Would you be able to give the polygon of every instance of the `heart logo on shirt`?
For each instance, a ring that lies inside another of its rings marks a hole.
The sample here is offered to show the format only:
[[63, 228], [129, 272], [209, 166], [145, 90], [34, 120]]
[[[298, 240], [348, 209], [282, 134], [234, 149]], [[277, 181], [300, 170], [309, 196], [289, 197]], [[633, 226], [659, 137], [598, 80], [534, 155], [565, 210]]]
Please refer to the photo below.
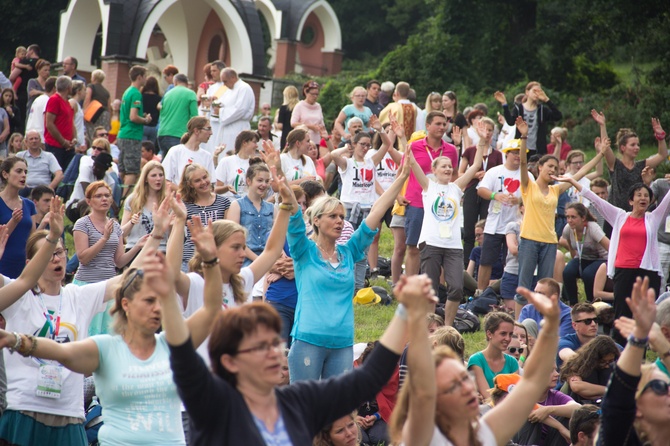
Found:
[[363, 180], [368, 182], [372, 181], [374, 172], [373, 171], [372, 169], [368, 169], [362, 168], [361, 170], [360, 168], [361, 177]]
[[388, 169], [393, 171], [397, 170], [397, 164], [390, 158], [386, 158], [386, 164], [388, 168]]
[[515, 192], [519, 189], [520, 185], [520, 181], [516, 179], [510, 178], [505, 178], [504, 181], [504, 185], [506, 190], [511, 194]]

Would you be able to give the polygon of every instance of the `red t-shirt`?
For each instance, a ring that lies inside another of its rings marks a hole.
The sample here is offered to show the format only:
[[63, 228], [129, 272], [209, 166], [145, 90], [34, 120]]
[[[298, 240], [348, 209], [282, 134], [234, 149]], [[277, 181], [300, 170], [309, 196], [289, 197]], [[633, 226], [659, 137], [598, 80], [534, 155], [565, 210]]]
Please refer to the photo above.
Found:
[[[503, 163], [503, 159], [502, 154], [500, 151], [493, 149], [490, 153], [486, 152], [483, 161], [480, 171], [487, 171], [492, 168]], [[464, 151], [462, 155], [462, 159], [467, 159], [468, 163], [468, 167], [472, 165], [476, 156], [477, 146], [471, 146]], [[466, 189], [477, 185], [479, 182], [475, 177], [466, 187]]]
[[615, 265], [616, 268], [626, 268], [635, 269], [640, 267], [647, 243], [647, 236], [645, 222], [645, 218], [638, 218], [628, 217], [620, 230], [618, 250], [616, 254]]
[[[562, 144], [559, 156], [560, 160], [566, 160], [567, 158], [568, 153], [572, 150], [572, 148], [567, 142], [563, 141]], [[555, 148], [555, 144], [548, 144], [547, 147], [547, 153], [549, 154], [553, 154]]]
[[46, 113], [51, 113], [55, 115], [55, 125], [65, 140], [70, 141], [74, 138], [74, 126], [73, 124], [74, 112], [69, 103], [58, 94], [54, 94], [48, 100], [45, 111], [45, 143], [52, 146], [58, 147], [62, 147], [59, 141], [54, 138], [50, 133], [46, 125]]

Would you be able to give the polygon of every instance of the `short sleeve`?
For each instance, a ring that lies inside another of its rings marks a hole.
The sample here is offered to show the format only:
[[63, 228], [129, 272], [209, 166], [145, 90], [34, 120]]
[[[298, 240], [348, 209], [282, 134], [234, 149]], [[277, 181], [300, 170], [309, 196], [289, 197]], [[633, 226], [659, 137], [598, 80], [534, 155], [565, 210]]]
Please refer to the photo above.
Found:
[[254, 285], [255, 285], [254, 280], [254, 274], [250, 267], [245, 267], [240, 270], [240, 275], [242, 278], [243, 284], [243, 288], [246, 298], [247, 303], [251, 303], [253, 299], [253, 294], [252, 296]]
[[89, 232], [87, 227], [87, 223], [88, 217], [86, 216], [83, 217], [78, 219], [75, 223], [73, 227], [73, 231], [78, 231], [86, 233], [88, 236]]
[[487, 171], [482, 179], [477, 185], [477, 189], [484, 187], [493, 191], [494, 189], [495, 171], [492, 169]]
[[600, 225], [599, 225], [595, 222], [589, 222], [588, 224], [588, 228], [590, 235], [595, 241], [596, 243], [600, 243], [600, 242], [606, 235]]
[[61, 171], [62, 169], [60, 165], [54, 155], [47, 152], [42, 152], [45, 153], [49, 153], [49, 167], [50, 172], [53, 174], [58, 171]]
[[106, 310], [106, 304], [104, 300], [107, 284], [107, 280], [80, 286], [68, 283], [62, 292], [73, 293], [77, 303], [77, 310], [84, 320], [90, 322], [95, 315]]
[[33, 201], [28, 199], [24, 199], [24, 203], [25, 202], [30, 216], [35, 215], [37, 213], [35, 205]]
[[469, 369], [473, 366], [477, 366], [483, 369], [482, 362], [483, 356], [481, 352], [477, 352], [470, 357], [468, 361], [467, 368]]
[[562, 237], [570, 243], [571, 243], [571, 236], [570, 238], [571, 231], [570, 226], [566, 224], [563, 229], [562, 233]]
[[505, 235], [512, 234], [518, 235], [519, 231], [518, 230], [518, 223], [516, 222], [511, 222], [506, 225], [505, 230]]
[[102, 335], [96, 335], [89, 338], [94, 341], [98, 349], [99, 355], [98, 371], [105, 368], [105, 358], [109, 356], [110, 345], [112, 341], [112, 337], [103, 333]]

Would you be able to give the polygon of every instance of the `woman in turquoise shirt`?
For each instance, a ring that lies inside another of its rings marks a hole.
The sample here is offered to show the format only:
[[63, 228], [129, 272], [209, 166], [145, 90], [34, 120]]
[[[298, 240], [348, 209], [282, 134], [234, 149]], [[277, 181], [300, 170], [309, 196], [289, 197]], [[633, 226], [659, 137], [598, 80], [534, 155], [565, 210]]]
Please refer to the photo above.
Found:
[[367, 217], [345, 245], [336, 245], [336, 240], [341, 236], [345, 214], [344, 205], [334, 197], [319, 198], [307, 211], [314, 231], [312, 238], [307, 238], [301, 211], [292, 216], [289, 223], [288, 240], [294, 264], [298, 295], [294, 324], [292, 332], [293, 343], [288, 357], [291, 381], [322, 379], [338, 375], [353, 368], [353, 348], [354, 322], [352, 301], [354, 289], [354, 263], [365, 258], [365, 251], [372, 242], [378, 226], [387, 209], [391, 206], [409, 175], [410, 169], [409, 163], [405, 161], [391, 187], [376, 201]]

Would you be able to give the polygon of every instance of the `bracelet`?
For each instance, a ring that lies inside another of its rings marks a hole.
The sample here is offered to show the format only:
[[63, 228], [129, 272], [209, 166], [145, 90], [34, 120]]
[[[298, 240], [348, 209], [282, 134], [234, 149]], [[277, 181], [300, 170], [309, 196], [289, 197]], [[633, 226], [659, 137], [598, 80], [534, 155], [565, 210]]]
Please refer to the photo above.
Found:
[[219, 115], [216, 115], [212, 114], [211, 117], [214, 118], [219, 118]]
[[35, 351], [37, 347], [38, 342], [36, 337], [32, 335], [28, 335], [27, 338], [30, 339], [31, 343], [31, 347], [25, 352], [23, 351], [19, 351], [19, 352], [23, 357], [27, 357], [32, 356]]
[[57, 245], [58, 244], [58, 240], [50, 240], [47, 235], [45, 238], [45, 240], [49, 243], [50, 243], [54, 245]]
[[282, 203], [280, 204], [279, 204], [278, 208], [281, 210], [289, 211], [289, 212], [293, 210], [293, 204], [291, 203]]
[[10, 352], [13, 353], [19, 350], [21, 346], [22, 342], [22, 338], [19, 333], [15, 332], [13, 332], [14, 337], [15, 335], [16, 340], [14, 346], [10, 347], [9, 348]]
[[660, 133], [655, 133], [655, 138], [660, 141], [664, 140], [666, 136], [666, 132], [662, 132]]
[[151, 237], [158, 240], [162, 240], [164, 239], [164, 235], [155, 235], [152, 231], [151, 236]]
[[374, 413], [373, 415], [376, 419], [377, 420], [381, 419], [380, 418], [380, 416], [379, 412]]
[[519, 140], [520, 139], [522, 140], [526, 140], [529, 138], [526, 136], [520, 136]]
[[219, 259], [220, 258], [216, 257], [215, 258], [209, 261], [203, 261], [201, 262], [201, 266], [204, 268], [211, 268], [219, 264]]
[[407, 311], [405, 307], [401, 302], [397, 307], [395, 311], [395, 315], [399, 318], [404, 321], [407, 321], [408, 317]]
[[643, 349], [647, 348], [649, 340], [649, 338], [647, 337], [641, 339], [635, 338], [633, 334], [630, 334], [627, 339], [627, 343], [635, 347], [641, 348]]
[[494, 200], [495, 198], [496, 192], [492, 192], [490, 198], [490, 200]]

